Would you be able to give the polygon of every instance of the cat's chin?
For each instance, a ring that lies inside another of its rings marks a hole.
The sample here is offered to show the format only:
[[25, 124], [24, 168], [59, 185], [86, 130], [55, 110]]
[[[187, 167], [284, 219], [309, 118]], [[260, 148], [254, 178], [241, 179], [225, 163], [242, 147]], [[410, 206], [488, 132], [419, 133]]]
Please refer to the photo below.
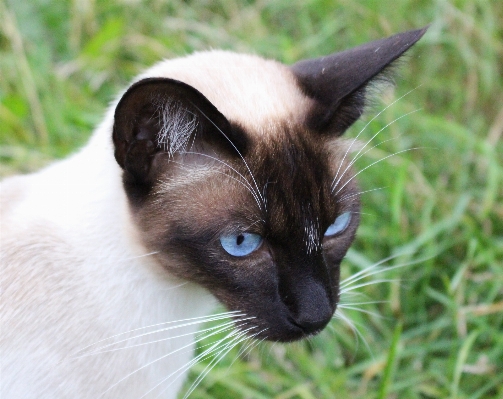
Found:
[[258, 334], [253, 338], [258, 339], [263, 339], [267, 341], [287, 343], [292, 342], [298, 341], [306, 338], [314, 336], [320, 333], [326, 326], [330, 320], [329, 320], [319, 327], [320, 328], [312, 329], [307, 330], [293, 323], [280, 329], [270, 329]]
[[297, 327], [293, 329], [286, 332], [282, 332], [282, 333], [267, 337], [266, 340], [276, 342], [288, 343], [302, 340], [311, 337], [315, 336], [321, 332], [322, 332], [326, 324], [321, 328], [307, 332], [301, 328]]

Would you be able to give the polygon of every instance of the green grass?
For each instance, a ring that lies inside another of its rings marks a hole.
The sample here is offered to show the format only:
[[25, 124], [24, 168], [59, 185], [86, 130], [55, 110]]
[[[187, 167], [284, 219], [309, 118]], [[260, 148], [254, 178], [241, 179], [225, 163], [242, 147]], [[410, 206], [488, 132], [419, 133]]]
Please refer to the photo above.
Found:
[[[373, 144], [381, 143], [357, 163], [360, 169], [396, 151], [419, 147], [379, 163], [359, 175], [362, 189], [387, 188], [364, 194], [362, 222], [356, 242], [342, 267], [345, 277], [390, 255], [409, 253], [385, 264], [389, 266], [424, 259], [409, 266], [388, 271], [379, 277], [393, 281], [361, 287], [363, 301], [385, 301], [364, 306], [367, 311], [380, 314], [381, 318], [358, 312], [348, 312], [371, 350], [343, 323], [335, 320], [327, 331], [307, 342], [285, 345], [262, 344], [238, 360], [234, 350], [203, 381], [190, 398], [273, 398], [277, 399], [342, 398], [451, 398], [503, 398], [503, 23], [503, 2], [481, 0], [433, 1], [277, 0], [123, 1], [57, 0], [0, 1], [0, 175], [33, 171], [55, 158], [63, 157], [83, 145], [114, 95], [125, 87], [134, 74], [161, 59], [211, 47], [258, 53], [287, 62], [328, 53], [404, 30], [432, 24], [427, 34], [411, 52], [402, 69], [395, 92], [387, 92], [377, 111], [409, 91], [415, 89], [369, 124], [365, 139], [401, 115], [418, 110], [387, 127]], [[196, 366], [191, 374], [192, 382], [208, 363]], [[360, 122], [347, 133], [353, 138], [364, 122]]]

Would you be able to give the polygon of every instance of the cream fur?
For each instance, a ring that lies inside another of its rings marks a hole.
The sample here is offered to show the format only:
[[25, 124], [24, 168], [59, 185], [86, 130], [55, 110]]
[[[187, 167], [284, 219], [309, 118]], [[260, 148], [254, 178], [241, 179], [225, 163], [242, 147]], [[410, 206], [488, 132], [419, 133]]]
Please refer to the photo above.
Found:
[[[191, 343], [191, 336], [144, 346], [133, 350], [126, 350], [74, 360], [68, 358], [79, 350], [102, 339], [137, 328], [164, 322], [205, 315], [212, 311], [214, 302], [202, 288], [170, 278], [150, 256], [138, 257], [148, 252], [137, 243], [134, 227], [129, 219], [126, 201], [121, 184], [121, 171], [114, 159], [110, 140], [98, 140], [106, 137], [111, 128], [110, 112], [105, 122], [101, 125], [91, 143], [79, 153], [65, 161], [59, 162], [36, 174], [8, 179], [1, 186], [2, 209], [1, 266], [2, 300], [0, 306], [2, 334], [0, 339], [1, 383], [0, 397], [5, 398], [96, 398], [114, 383], [136, 369], [173, 350]], [[157, 363], [120, 384], [103, 397], [116, 398], [139, 398], [162, 379], [187, 362], [193, 356], [190, 349]], [[174, 398], [184, 378], [180, 377], [162, 397]], [[194, 332], [198, 326], [194, 325], [183, 332]], [[170, 335], [180, 335], [181, 330], [176, 330]]]
[[[114, 158], [111, 138], [114, 106], [112, 106], [87, 146], [70, 158], [56, 163], [35, 174], [6, 179], [1, 185], [1, 243], [0, 364], [1, 368], [0, 397], [7, 399], [96, 398], [128, 374], [176, 348], [188, 346], [187, 350], [148, 367], [119, 384], [102, 397], [126, 399], [141, 397], [161, 380], [191, 359], [193, 335], [198, 326], [187, 327], [188, 336], [121, 351], [75, 359], [70, 357], [87, 346], [116, 334], [159, 323], [207, 315], [215, 307], [215, 301], [203, 288], [172, 278], [147, 252], [139, 243], [122, 186], [121, 171]], [[229, 119], [242, 123], [257, 134], [266, 134], [264, 127], [278, 120], [300, 121], [298, 109], [306, 109], [311, 102], [301, 94], [287, 68], [274, 61], [219, 51], [211, 51], [160, 63], [138, 77], [169, 77], [184, 81], [198, 89]], [[163, 393], [163, 398], [174, 399], [184, 378], [184, 373]], [[180, 335], [179, 329], [170, 335]]]
[[196, 53], [189, 56], [159, 63], [138, 77], [140, 79], [153, 76], [162, 77], [168, 77], [182, 81], [196, 88], [214, 104], [218, 110], [230, 120], [241, 123], [251, 131], [261, 134], [266, 134], [272, 130], [267, 128], [269, 123], [274, 123], [280, 120], [300, 123], [305, 115], [298, 110], [307, 110], [312, 104], [312, 100], [303, 95], [294, 79], [293, 75], [286, 66], [273, 60], [265, 60], [257, 56], [240, 54], [219, 50], [212, 51]]

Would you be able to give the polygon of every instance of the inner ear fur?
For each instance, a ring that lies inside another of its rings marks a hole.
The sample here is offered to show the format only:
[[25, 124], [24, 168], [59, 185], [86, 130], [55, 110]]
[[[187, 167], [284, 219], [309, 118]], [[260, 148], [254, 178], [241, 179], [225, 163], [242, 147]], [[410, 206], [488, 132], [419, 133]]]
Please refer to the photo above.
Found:
[[237, 155], [237, 152], [244, 153], [246, 149], [246, 138], [233, 128], [224, 115], [201, 93], [191, 86], [177, 80], [165, 78], [146, 78], [132, 85], [121, 98], [115, 110], [113, 132], [113, 140], [115, 148], [115, 157], [118, 163], [125, 172], [127, 180], [132, 181], [137, 185], [149, 185], [155, 177], [152, 170], [152, 166], [157, 155], [161, 153], [168, 157], [187, 151], [192, 147], [211, 146], [217, 151], [227, 152], [231, 155]]
[[361, 116], [368, 101], [368, 85], [380, 80], [390, 80], [386, 74], [392, 64], [423, 36], [428, 27], [420, 29], [408, 31], [386, 38], [364, 44], [354, 48], [323, 57], [299, 61], [290, 67], [303, 91], [317, 103], [308, 118], [308, 126], [312, 129], [317, 131], [340, 135]]

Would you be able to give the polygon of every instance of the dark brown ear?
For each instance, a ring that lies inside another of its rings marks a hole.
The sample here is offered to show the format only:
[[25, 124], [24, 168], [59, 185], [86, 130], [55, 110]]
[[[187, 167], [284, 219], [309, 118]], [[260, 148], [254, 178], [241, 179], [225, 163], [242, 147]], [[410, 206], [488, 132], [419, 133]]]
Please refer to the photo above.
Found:
[[366, 88], [373, 80], [378, 79], [387, 68], [422, 37], [426, 31], [427, 27], [422, 29], [404, 32], [387, 38], [371, 42], [342, 52], [319, 58], [300, 61], [290, 67], [300, 85], [308, 96], [316, 100], [318, 105], [309, 118], [308, 123], [311, 128], [323, 132], [328, 131], [340, 135], [362, 115], [366, 102]]
[[164, 78], [148, 78], [140, 81], [132, 85], [123, 96], [116, 107], [113, 131], [113, 140], [115, 147], [115, 157], [118, 163], [125, 171], [125, 181], [138, 187], [150, 185], [156, 176], [154, 165], [161, 164], [155, 160], [161, 155], [164, 164], [174, 155], [187, 151], [194, 147], [210, 146], [217, 151], [224, 151], [230, 154], [244, 153], [246, 146], [246, 138], [233, 130], [229, 122], [205, 96], [194, 88], [180, 81]]

